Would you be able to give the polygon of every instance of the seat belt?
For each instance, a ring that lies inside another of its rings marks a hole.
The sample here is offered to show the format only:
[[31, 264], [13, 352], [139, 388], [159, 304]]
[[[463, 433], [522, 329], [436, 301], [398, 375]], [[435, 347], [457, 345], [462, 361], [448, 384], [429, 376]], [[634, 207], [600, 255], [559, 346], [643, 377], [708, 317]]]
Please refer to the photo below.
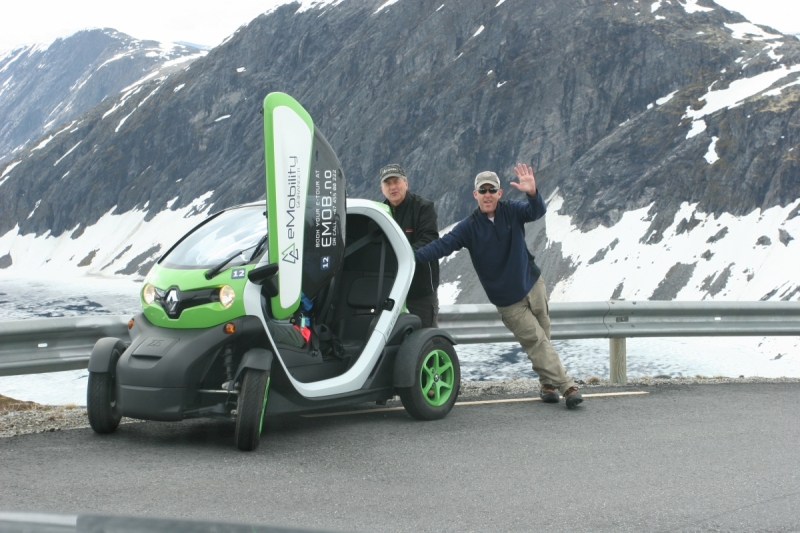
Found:
[[382, 308], [382, 290], [384, 278], [385, 265], [386, 247], [386, 240], [383, 236], [381, 239], [381, 246], [380, 261], [378, 283], [378, 288], [376, 310], [376, 315], [380, 315]]
[[358, 240], [354, 243], [346, 248], [344, 256], [345, 258], [362, 248], [371, 242], [376, 237], [382, 234], [380, 229], [376, 229], [376, 230], [370, 233]]

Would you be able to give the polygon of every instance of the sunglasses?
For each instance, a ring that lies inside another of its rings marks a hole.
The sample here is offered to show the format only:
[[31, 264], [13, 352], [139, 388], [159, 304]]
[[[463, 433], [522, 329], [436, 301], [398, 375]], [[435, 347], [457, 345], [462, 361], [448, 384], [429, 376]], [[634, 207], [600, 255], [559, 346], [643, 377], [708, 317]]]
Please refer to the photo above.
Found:
[[483, 195], [488, 192], [492, 194], [496, 194], [497, 193], [499, 189], [497, 188], [491, 187], [493, 188], [480, 188], [476, 191], [481, 195]]

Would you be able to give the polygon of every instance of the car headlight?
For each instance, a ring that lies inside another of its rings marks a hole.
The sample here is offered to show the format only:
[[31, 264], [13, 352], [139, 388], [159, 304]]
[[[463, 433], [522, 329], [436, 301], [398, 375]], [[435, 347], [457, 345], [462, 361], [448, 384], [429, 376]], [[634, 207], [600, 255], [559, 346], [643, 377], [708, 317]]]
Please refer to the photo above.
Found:
[[228, 308], [232, 305], [235, 299], [235, 292], [233, 288], [227, 285], [220, 288], [219, 295], [219, 300], [223, 307]]
[[142, 293], [142, 297], [144, 301], [147, 305], [151, 305], [155, 300], [155, 295], [156, 293], [155, 288], [151, 283], [146, 283], [143, 288]]

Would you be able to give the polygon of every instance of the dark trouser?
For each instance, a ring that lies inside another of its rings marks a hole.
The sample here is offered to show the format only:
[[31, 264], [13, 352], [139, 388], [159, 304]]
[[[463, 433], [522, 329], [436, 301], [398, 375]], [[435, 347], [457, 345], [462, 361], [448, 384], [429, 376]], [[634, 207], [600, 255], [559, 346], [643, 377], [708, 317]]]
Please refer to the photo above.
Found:
[[407, 299], [406, 306], [410, 313], [418, 316], [421, 320], [423, 328], [433, 328], [438, 327], [438, 315], [439, 305], [437, 293], [433, 293], [429, 295], [412, 299]]

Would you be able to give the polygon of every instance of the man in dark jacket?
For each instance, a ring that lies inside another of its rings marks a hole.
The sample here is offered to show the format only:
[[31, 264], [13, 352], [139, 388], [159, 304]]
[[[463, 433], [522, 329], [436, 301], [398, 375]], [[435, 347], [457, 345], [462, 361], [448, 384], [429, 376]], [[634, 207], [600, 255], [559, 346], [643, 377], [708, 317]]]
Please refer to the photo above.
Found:
[[[438, 238], [437, 214], [432, 202], [409, 191], [407, 177], [402, 167], [396, 163], [382, 167], [379, 173], [382, 191], [386, 199], [385, 203], [390, 207], [393, 218], [404, 232], [414, 251]], [[421, 319], [423, 327], [437, 327], [438, 307], [437, 291], [439, 283], [439, 265], [437, 259], [417, 264], [406, 302], [407, 310]]]
[[502, 192], [498, 176], [493, 172], [481, 172], [475, 178], [473, 195], [478, 202], [478, 208], [467, 218], [458, 223], [451, 232], [414, 252], [417, 262], [429, 262], [448, 255], [462, 248], [467, 248], [479, 279], [489, 299], [497, 308], [504, 323], [525, 350], [540, 380], [542, 401], [556, 404], [559, 400], [558, 390], [564, 397], [568, 408], [574, 408], [583, 401], [578, 388], [563, 366], [557, 353], [550, 342], [550, 321], [545, 287], [540, 271], [526, 245], [524, 223], [540, 219], [546, 212], [545, 204], [536, 186], [533, 170], [523, 163], [514, 168], [520, 183], [511, 182], [512, 186], [525, 193], [527, 201], [499, 202]]

